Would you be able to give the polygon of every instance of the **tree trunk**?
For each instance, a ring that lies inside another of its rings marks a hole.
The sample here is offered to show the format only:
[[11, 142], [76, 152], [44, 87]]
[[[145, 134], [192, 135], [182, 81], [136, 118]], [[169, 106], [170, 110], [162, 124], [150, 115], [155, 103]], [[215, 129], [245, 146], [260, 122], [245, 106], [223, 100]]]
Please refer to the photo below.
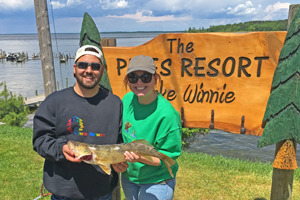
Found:
[[43, 78], [44, 82], [45, 97], [46, 97], [53, 92], [56, 91], [56, 85], [53, 55], [52, 48], [49, 23], [48, 13], [47, 6], [47, 1], [45, 0], [34, 0], [36, 18], [39, 43], [40, 50], [40, 54], [42, 65]]

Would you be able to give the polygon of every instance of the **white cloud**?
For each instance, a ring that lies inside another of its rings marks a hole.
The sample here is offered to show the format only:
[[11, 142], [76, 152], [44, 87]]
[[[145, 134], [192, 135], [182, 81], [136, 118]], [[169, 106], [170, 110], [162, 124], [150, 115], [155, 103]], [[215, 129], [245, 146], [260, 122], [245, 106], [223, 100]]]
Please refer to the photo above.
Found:
[[290, 3], [282, 3], [278, 2], [273, 5], [268, 5], [266, 9], [265, 8], [265, 12], [276, 12], [280, 10], [281, 9], [289, 9]]
[[152, 11], [146, 10], [142, 10], [144, 11], [138, 12], [138, 10], [136, 14], [126, 14], [122, 16], [110, 15], [106, 16], [108, 17], [115, 18], [121, 18], [134, 19], [138, 21], [136, 22], [141, 22], [166, 21], [181, 21], [192, 20], [192, 18], [191, 16], [179, 17], [175, 17], [172, 15], [160, 16], [158, 17], [152, 16]]
[[23, 10], [30, 9], [28, 8], [34, 7], [34, 1], [32, 0], [0, 0], [1, 9], [8, 10]]
[[66, 6], [70, 7], [68, 6], [74, 6], [79, 5], [83, 3], [81, 0], [67, 0]]
[[112, 0], [114, 1], [108, 0], [100, 0], [100, 4], [102, 5], [102, 9], [106, 10], [109, 9], [120, 9], [127, 8], [128, 6], [128, 2], [124, 0]]
[[263, 11], [268, 14], [262, 19], [267, 20], [271, 20], [277, 17], [278, 16], [286, 14], [286, 16], [288, 16], [288, 12], [290, 4], [291, 3], [282, 3], [278, 2], [273, 5], [268, 5], [266, 9]]
[[228, 10], [227, 14], [242, 15], [252, 15], [257, 14], [260, 9], [261, 9], [261, 5], [258, 5], [258, 8], [255, 8], [251, 1], [246, 1], [245, 4], [240, 4], [233, 8], [229, 7], [228, 7], [227, 11]]
[[53, 9], [58, 9], [66, 7], [70, 7], [79, 5], [83, 3], [81, 0], [67, 0], [67, 2], [65, 3], [61, 3], [58, 1], [53, 1], [49, 3], [52, 5]]
[[161, 10], [171, 11], [172, 13], [184, 11], [185, 12], [189, 12], [195, 9], [197, 9], [197, 12], [199, 12], [199, 7], [204, 7], [205, 3], [203, 0], [197, 0], [199, 1], [191, 0], [149, 0], [145, 5], [147, 9], [156, 10], [158, 10], [163, 11]]
[[58, 1], [53, 1], [50, 3], [53, 9], [58, 9], [66, 7], [66, 4], [63, 4]]

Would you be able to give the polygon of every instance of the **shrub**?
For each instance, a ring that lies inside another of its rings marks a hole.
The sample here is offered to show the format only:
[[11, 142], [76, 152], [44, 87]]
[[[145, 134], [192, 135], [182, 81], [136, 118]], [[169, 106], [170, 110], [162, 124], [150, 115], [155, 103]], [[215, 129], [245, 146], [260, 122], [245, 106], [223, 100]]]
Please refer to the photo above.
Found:
[[3, 90], [0, 94], [0, 120], [8, 125], [21, 127], [27, 120], [27, 116], [29, 113], [29, 109], [24, 103], [22, 95], [20, 93], [17, 97], [16, 95], [9, 92], [6, 86], [5, 82], [0, 82], [0, 87], [4, 86]]
[[189, 147], [191, 143], [192, 142], [193, 142], [196, 136], [199, 135], [203, 135], [209, 133], [210, 129], [198, 128], [182, 128], [182, 149], [185, 149]]

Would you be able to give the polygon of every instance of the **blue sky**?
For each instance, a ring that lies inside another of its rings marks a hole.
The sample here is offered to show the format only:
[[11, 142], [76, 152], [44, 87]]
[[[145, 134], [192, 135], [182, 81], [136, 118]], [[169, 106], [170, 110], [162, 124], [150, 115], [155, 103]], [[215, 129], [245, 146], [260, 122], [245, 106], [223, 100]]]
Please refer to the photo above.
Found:
[[[55, 26], [56, 33], [79, 33], [84, 12], [88, 12], [94, 20], [100, 32], [125, 31], [182, 31], [186, 30], [190, 27], [200, 28], [201, 27], [207, 28], [211, 25], [215, 25], [244, 22], [258, 20], [280, 20], [287, 19], [288, 13], [289, 5], [300, 3], [295, 0], [280, 0], [276, 1], [272, 0], [233, 0], [229, 1], [225, 0], [51, 0], [47, 0], [51, 32], [53, 32], [53, 18]], [[0, 34], [29, 33], [37, 33], [34, 4], [34, 0], [0, 0]]]

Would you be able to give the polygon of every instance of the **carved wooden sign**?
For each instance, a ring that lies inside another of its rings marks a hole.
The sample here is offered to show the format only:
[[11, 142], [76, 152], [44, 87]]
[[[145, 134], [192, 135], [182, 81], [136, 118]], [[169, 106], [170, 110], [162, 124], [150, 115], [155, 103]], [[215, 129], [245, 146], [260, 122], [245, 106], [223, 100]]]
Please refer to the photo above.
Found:
[[106, 59], [108, 67], [108, 73], [114, 95], [115, 94], [122, 98], [129, 89], [125, 90], [123, 82], [130, 59], [137, 55], [147, 55], [153, 58], [157, 67], [157, 71], [161, 77], [161, 81], [158, 85], [157, 89], [176, 109], [180, 114], [182, 107], [184, 112], [185, 126], [190, 127], [208, 128], [211, 123], [211, 113], [214, 109], [214, 128], [240, 134], [242, 116], [244, 116], [244, 127], [246, 130], [246, 134], [257, 135], [262, 134], [261, 126], [269, 95], [273, 76], [278, 60], [279, 55], [287, 32], [253, 32], [239, 34], [231, 33], [193, 33], [171, 34], [162, 34], [150, 41], [140, 46], [132, 47], [103, 47], [104, 55]]

